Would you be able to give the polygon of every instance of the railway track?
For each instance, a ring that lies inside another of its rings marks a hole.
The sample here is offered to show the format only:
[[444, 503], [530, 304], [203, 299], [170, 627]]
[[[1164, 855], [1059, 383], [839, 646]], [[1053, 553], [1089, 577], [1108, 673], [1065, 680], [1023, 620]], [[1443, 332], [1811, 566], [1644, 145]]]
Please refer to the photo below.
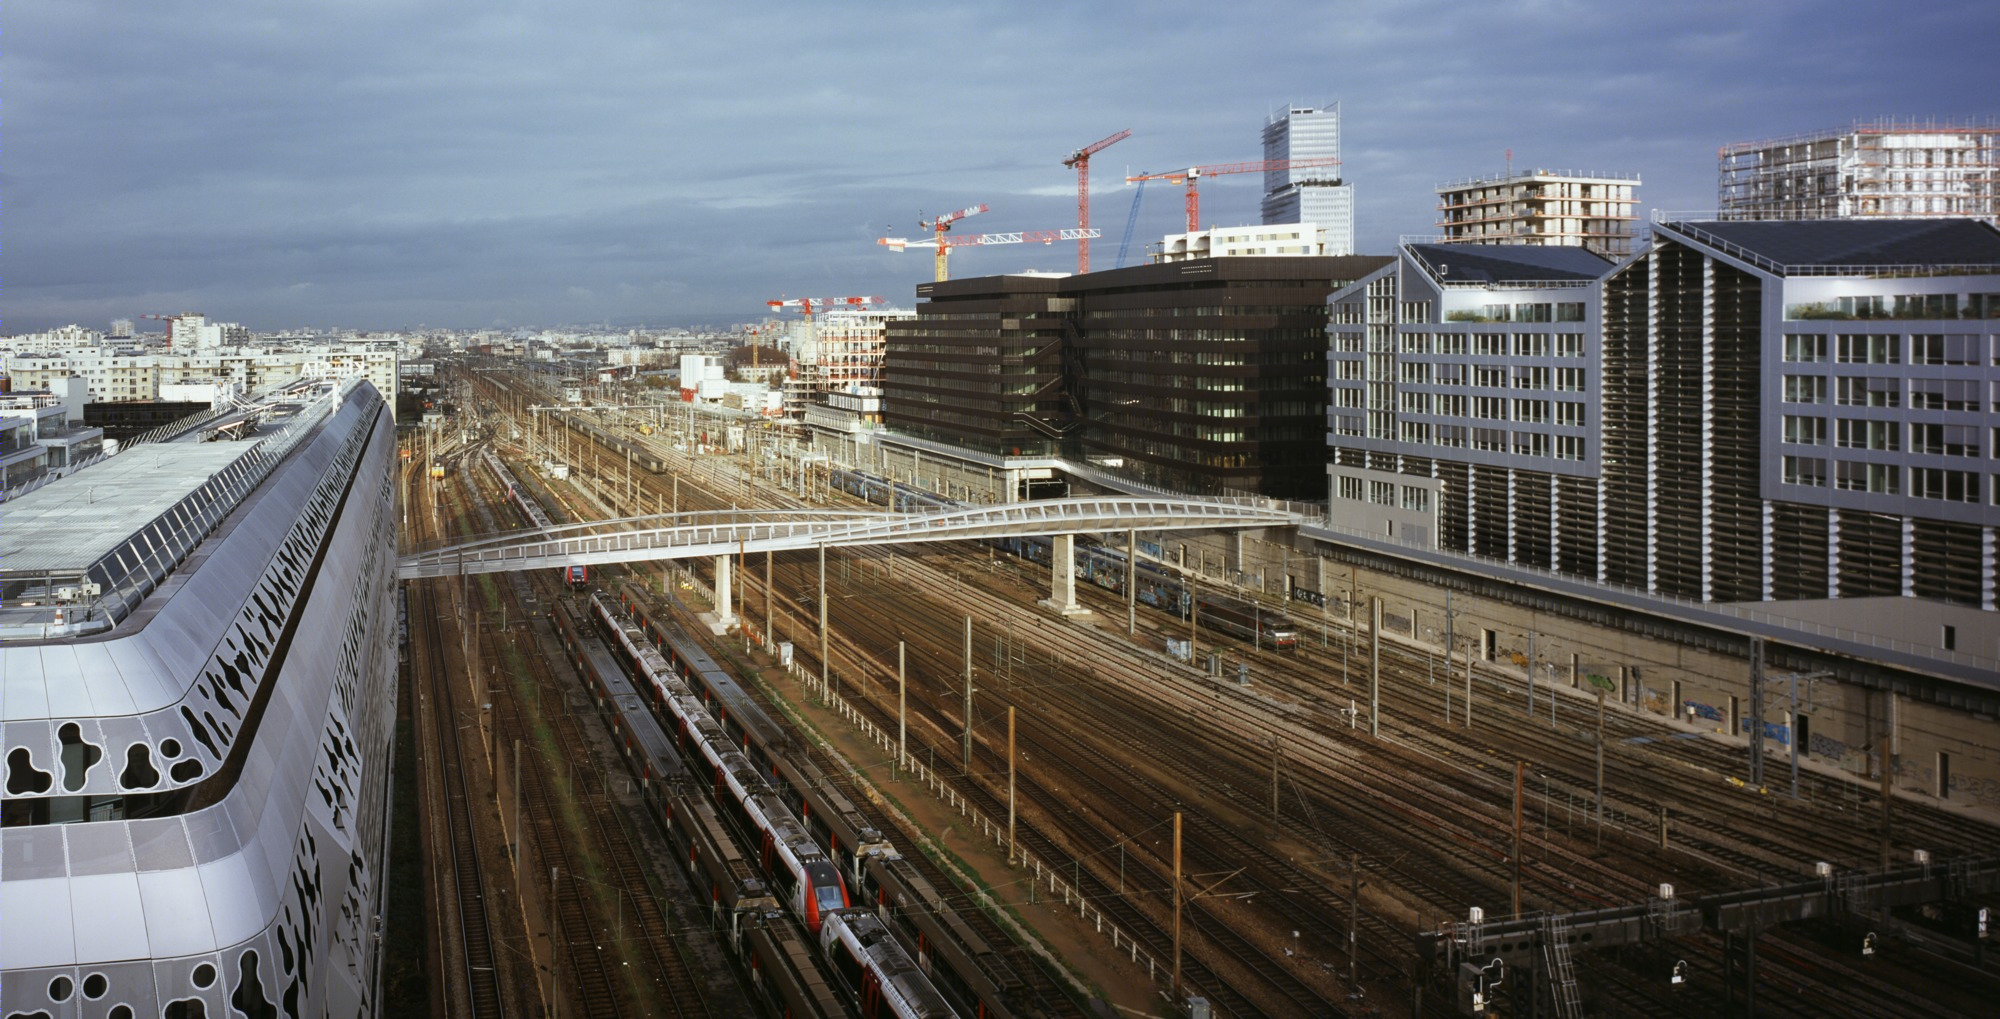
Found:
[[[1342, 841], [1383, 865], [1368, 870], [1372, 881], [1394, 881], [1432, 909], [1454, 912], [1466, 902], [1495, 902], [1508, 883], [1494, 853], [1507, 854], [1500, 818], [1511, 820], [1514, 760], [1533, 761], [1547, 790], [1595, 806], [1595, 711], [1564, 694], [1561, 727], [1521, 710], [1522, 682], [1481, 666], [1475, 679], [1480, 721], [1473, 730], [1435, 723], [1441, 692], [1425, 683], [1425, 658], [1383, 640], [1383, 742], [1354, 735], [1333, 712], [1350, 691], [1326, 683], [1338, 657], [1308, 648], [1289, 663], [1258, 653], [1257, 681], [1306, 708], [1303, 735], [1328, 749], [1316, 773], [1297, 778], [1314, 825], [1286, 831], [1298, 840], [1338, 824]], [[1622, 708], [1606, 714], [1606, 848], [1587, 822], [1558, 833], [1549, 813], [1539, 836], [1524, 838], [1523, 901], [1559, 910], [1633, 898], [1660, 875], [1691, 892], [1796, 878], [1815, 857], [1874, 864], [1880, 835], [1867, 827], [1879, 807], [1872, 790], [1805, 772], [1800, 806], [1735, 790], [1722, 780], [1743, 770], [1743, 751], [1706, 738], [1689, 738], [1637, 712]], [[1080, 627], [1049, 625], [1042, 614], [978, 601], [979, 592], [994, 600], [1020, 595], [968, 564], [973, 590], [935, 582], [927, 592], [844, 578], [828, 595], [862, 601], [905, 624], [897, 634], [856, 632], [848, 647], [836, 638], [834, 671], [853, 682], [873, 668], [877, 692], [897, 636], [908, 637], [917, 622], [935, 613], [945, 636], [930, 639], [929, 653], [945, 662], [957, 657], [959, 616], [922, 607], [929, 602], [975, 603], [988, 620], [1018, 616], [1032, 621], [1018, 626], [1070, 662], [1131, 641], [1079, 637]], [[1721, 1009], [1721, 939], [1698, 936], [1613, 954], [1585, 954], [1578, 963], [1609, 1014], [1698, 1014]], [[1225, 807], [1257, 786], [1259, 749], [1243, 741], [1216, 741], [1214, 730], [1191, 724], [1170, 728], [1136, 696], [1114, 708], [1066, 703], [1051, 696], [1034, 702], [1045, 712], [1069, 709], [1118, 746], [1117, 758], [1076, 756], [1056, 743], [1030, 747], [1040, 760], [1070, 760], [1079, 768], [1119, 772], [1135, 758], [1207, 736], [1200, 760], [1181, 763], [1230, 793], [1213, 799]], [[1828, 948], [1787, 938], [1784, 946], [1760, 953], [1759, 1012], [1798, 1015], [1976, 1014], [1951, 1001], [1904, 1003], [1874, 991], [1844, 997], [1835, 992], [1854, 964]], [[1991, 844], [1991, 829], [1898, 802], [1894, 844], [1949, 853]], [[1459, 827], [1458, 848], [1442, 857], [1422, 856], [1406, 822], [1381, 822], [1383, 794]], [[937, 749], [955, 754], [958, 692], [912, 682], [913, 736], [919, 715]], [[1134, 821], [1151, 817], [1162, 789], [1174, 800], [1188, 798], [1186, 780], [1146, 788], [1122, 778], [1124, 806], [1104, 804]], [[1255, 855], [1231, 841], [1258, 843], [1225, 821], [1189, 825], [1191, 839], [1219, 854], [1243, 858]], [[1026, 812], [1055, 809], [1083, 783], [1071, 776], [1061, 791], [1033, 787]], [[1692, 977], [1681, 989], [1667, 991], [1659, 957], [1684, 951]], [[1689, 789], [1713, 788], [1713, 794], [1647, 801], [1663, 769]], [[1672, 813], [1672, 849], [1659, 853], [1650, 839], [1661, 805]], [[1903, 1000], [1922, 966], [1881, 965]], [[796, 562], [776, 586], [776, 599], [811, 586]], [[1342, 796], [1343, 782], [1389, 791], [1372, 797]], [[1401, 923], [1381, 920], [1379, 940], [1408, 935]], [[896, 561], [900, 582], [919, 573], [906, 556]], [[992, 683], [981, 683], [983, 707], [999, 702]], [[1005, 805], [989, 794], [980, 809], [1004, 815]], [[817, 648], [816, 635], [795, 632], [800, 649]], [[1349, 675], [1364, 675], [1359, 654], [1345, 662]], [[1039, 855], [1061, 861], [1064, 838]], [[993, 757], [981, 756], [979, 770], [996, 771]], [[1447, 1014], [1432, 1000], [1425, 1014]], [[801, 622], [814, 613], [792, 606]], [[744, 570], [743, 583], [762, 582]]]

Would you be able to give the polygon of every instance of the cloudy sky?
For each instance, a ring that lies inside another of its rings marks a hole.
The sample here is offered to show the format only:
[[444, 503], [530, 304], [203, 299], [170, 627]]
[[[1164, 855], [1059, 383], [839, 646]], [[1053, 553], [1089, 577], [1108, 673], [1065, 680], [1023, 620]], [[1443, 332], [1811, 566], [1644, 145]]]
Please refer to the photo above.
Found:
[[[63, 1], [7, 4], [0, 16], [0, 334], [192, 309], [257, 329], [750, 321], [771, 296], [881, 294], [907, 306], [930, 258], [876, 247], [875, 237], [918, 234], [917, 219], [984, 201], [992, 208], [962, 230], [1026, 230], [1074, 225], [1074, 174], [1060, 164], [1072, 150], [1128, 127], [1133, 136], [1095, 157], [1093, 264], [1113, 266], [1133, 198], [1124, 173], [1261, 158], [1261, 123], [1288, 104], [1342, 104], [1345, 176], [1357, 186], [1359, 249], [1387, 253], [1399, 235], [1434, 232], [1434, 186], [1446, 180], [1528, 166], [1642, 174], [1644, 205], [1681, 211], [1714, 207], [1717, 146], [1883, 117], [2000, 118], [2000, 3], [1767, 0], [1467, 2], [799, 3], [682, 4], [652, 0], [344, 0], [334, 3]], [[998, 247], [955, 254], [954, 276], [1075, 267], [1074, 245]], [[1214, 226], [1256, 222], [1259, 178], [1218, 177], [1202, 188], [1204, 219]], [[1179, 193], [1159, 183], [1145, 189], [1132, 250], [1178, 227]]]

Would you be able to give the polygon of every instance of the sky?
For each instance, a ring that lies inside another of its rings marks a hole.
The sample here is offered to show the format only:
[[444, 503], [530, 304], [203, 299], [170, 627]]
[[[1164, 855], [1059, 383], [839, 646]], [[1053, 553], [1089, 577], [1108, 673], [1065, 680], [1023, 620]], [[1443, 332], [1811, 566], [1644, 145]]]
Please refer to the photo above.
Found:
[[[314, 4], [243, 0], [61, 0], [0, 8], [0, 335], [191, 310], [267, 332], [308, 326], [371, 329], [712, 324], [758, 320], [768, 298], [881, 295], [906, 308], [932, 269], [928, 252], [892, 253], [876, 237], [921, 235], [918, 219], [986, 202], [958, 233], [1075, 226], [1075, 174], [1061, 163], [1075, 149], [1127, 128], [1133, 135], [1093, 157], [1093, 268], [1113, 267], [1134, 200], [1125, 174], [1260, 159], [1263, 121], [1291, 105], [1341, 104], [1344, 177], [1356, 187], [1358, 251], [1388, 254], [1402, 235], [1435, 233], [1436, 185], [1514, 166], [1640, 175], [1643, 208], [1713, 210], [1718, 146], [1883, 118], [2000, 119], [2000, 3], [1744, 0], [1473, 2], [823, 3], [704, 4], [640, 0], [352, 0]], [[958, 250], [953, 276], [1075, 268], [1073, 243]], [[1201, 188], [1204, 226], [1256, 223], [1261, 177], [1214, 177]], [[1157, 182], [1143, 190], [1128, 262], [1184, 222], [1179, 189]]]

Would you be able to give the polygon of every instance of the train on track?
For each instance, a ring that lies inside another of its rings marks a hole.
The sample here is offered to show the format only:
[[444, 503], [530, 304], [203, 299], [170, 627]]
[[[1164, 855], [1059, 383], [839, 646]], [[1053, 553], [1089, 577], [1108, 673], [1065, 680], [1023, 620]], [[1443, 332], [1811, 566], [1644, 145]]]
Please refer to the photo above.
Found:
[[[1143, 559], [1132, 568], [1135, 601], [1185, 619], [1197, 612], [1199, 625], [1263, 646], [1287, 651], [1297, 647], [1298, 626], [1284, 613], [1208, 591], [1198, 591], [1190, 598], [1187, 584], [1175, 574]], [[957, 508], [961, 504], [924, 490], [856, 470], [838, 469], [831, 472], [832, 485], [855, 497], [902, 512]], [[1100, 543], [1079, 540], [1074, 547], [1077, 578], [1122, 595], [1127, 575], [1126, 552]], [[1051, 564], [1053, 542], [1047, 537], [1007, 537], [990, 542], [999, 550], [1046, 567]]]
[[[770, 885], [771, 901], [781, 904], [817, 939], [821, 953], [844, 984], [849, 1000], [865, 1016], [942, 1017], [959, 1015], [905, 950], [880, 917], [851, 903], [843, 875], [767, 779], [735, 743], [689, 685], [617, 603], [601, 592], [590, 596], [591, 617], [631, 668], [647, 712], [619, 712], [621, 731], [633, 734], [652, 727], [696, 769], [719, 818], [757, 846], [758, 868]], [[688, 812], [672, 803], [671, 783], [653, 782], [647, 786], [648, 803], [675, 816]], [[738, 904], [756, 898], [740, 879], [731, 879]], [[581, 642], [583, 628], [573, 616], [566, 621], [571, 637]], [[652, 741], [632, 736], [635, 744]]]
[[[540, 504], [517, 480], [490, 447], [481, 450], [484, 459], [499, 484], [507, 494], [507, 501], [523, 514], [531, 527], [545, 531], [555, 527], [552, 519]], [[581, 591], [588, 587], [589, 579], [588, 566], [581, 564], [572, 564], [561, 568], [563, 582], [572, 590]]]

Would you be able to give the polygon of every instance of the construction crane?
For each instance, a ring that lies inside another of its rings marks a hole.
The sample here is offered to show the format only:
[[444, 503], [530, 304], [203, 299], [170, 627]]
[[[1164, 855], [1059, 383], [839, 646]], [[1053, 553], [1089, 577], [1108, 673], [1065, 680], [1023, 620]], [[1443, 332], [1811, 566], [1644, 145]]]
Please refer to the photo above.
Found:
[[1052, 244], [1058, 241], [1081, 240], [1103, 236], [1100, 229], [1065, 228], [1058, 230], [1000, 232], [966, 236], [938, 237], [933, 241], [898, 238], [878, 238], [877, 243], [898, 252], [914, 247], [935, 243], [937, 247], [936, 280], [942, 281], [948, 278], [946, 272], [946, 253], [955, 247], [1034, 243]]
[[1340, 159], [1328, 159], [1286, 160], [1203, 165], [1166, 173], [1132, 176], [1125, 178], [1128, 184], [1149, 180], [1163, 180], [1177, 184], [1186, 182], [1187, 233], [1196, 233], [1200, 228], [1198, 182], [1204, 176], [1313, 168], [1340, 165]]
[[947, 246], [945, 235], [950, 229], [951, 224], [962, 219], [989, 211], [989, 207], [982, 203], [977, 205], [938, 217], [929, 221], [919, 220], [920, 228], [932, 230], [936, 247], [935, 279], [942, 281], [947, 278]]
[[[1075, 167], [1078, 177], [1078, 229], [1088, 231], [1090, 227], [1089, 202], [1089, 162], [1091, 155], [1130, 136], [1131, 132], [1128, 128], [1076, 151], [1063, 161], [1063, 165]], [[1089, 239], [1086, 235], [1078, 240], [1078, 274], [1089, 272]]]
[[1116, 267], [1123, 268], [1127, 263], [1127, 255], [1139, 212], [1146, 182], [1146, 178], [1141, 177], [1135, 190], [1133, 202], [1129, 212], [1122, 239]]

